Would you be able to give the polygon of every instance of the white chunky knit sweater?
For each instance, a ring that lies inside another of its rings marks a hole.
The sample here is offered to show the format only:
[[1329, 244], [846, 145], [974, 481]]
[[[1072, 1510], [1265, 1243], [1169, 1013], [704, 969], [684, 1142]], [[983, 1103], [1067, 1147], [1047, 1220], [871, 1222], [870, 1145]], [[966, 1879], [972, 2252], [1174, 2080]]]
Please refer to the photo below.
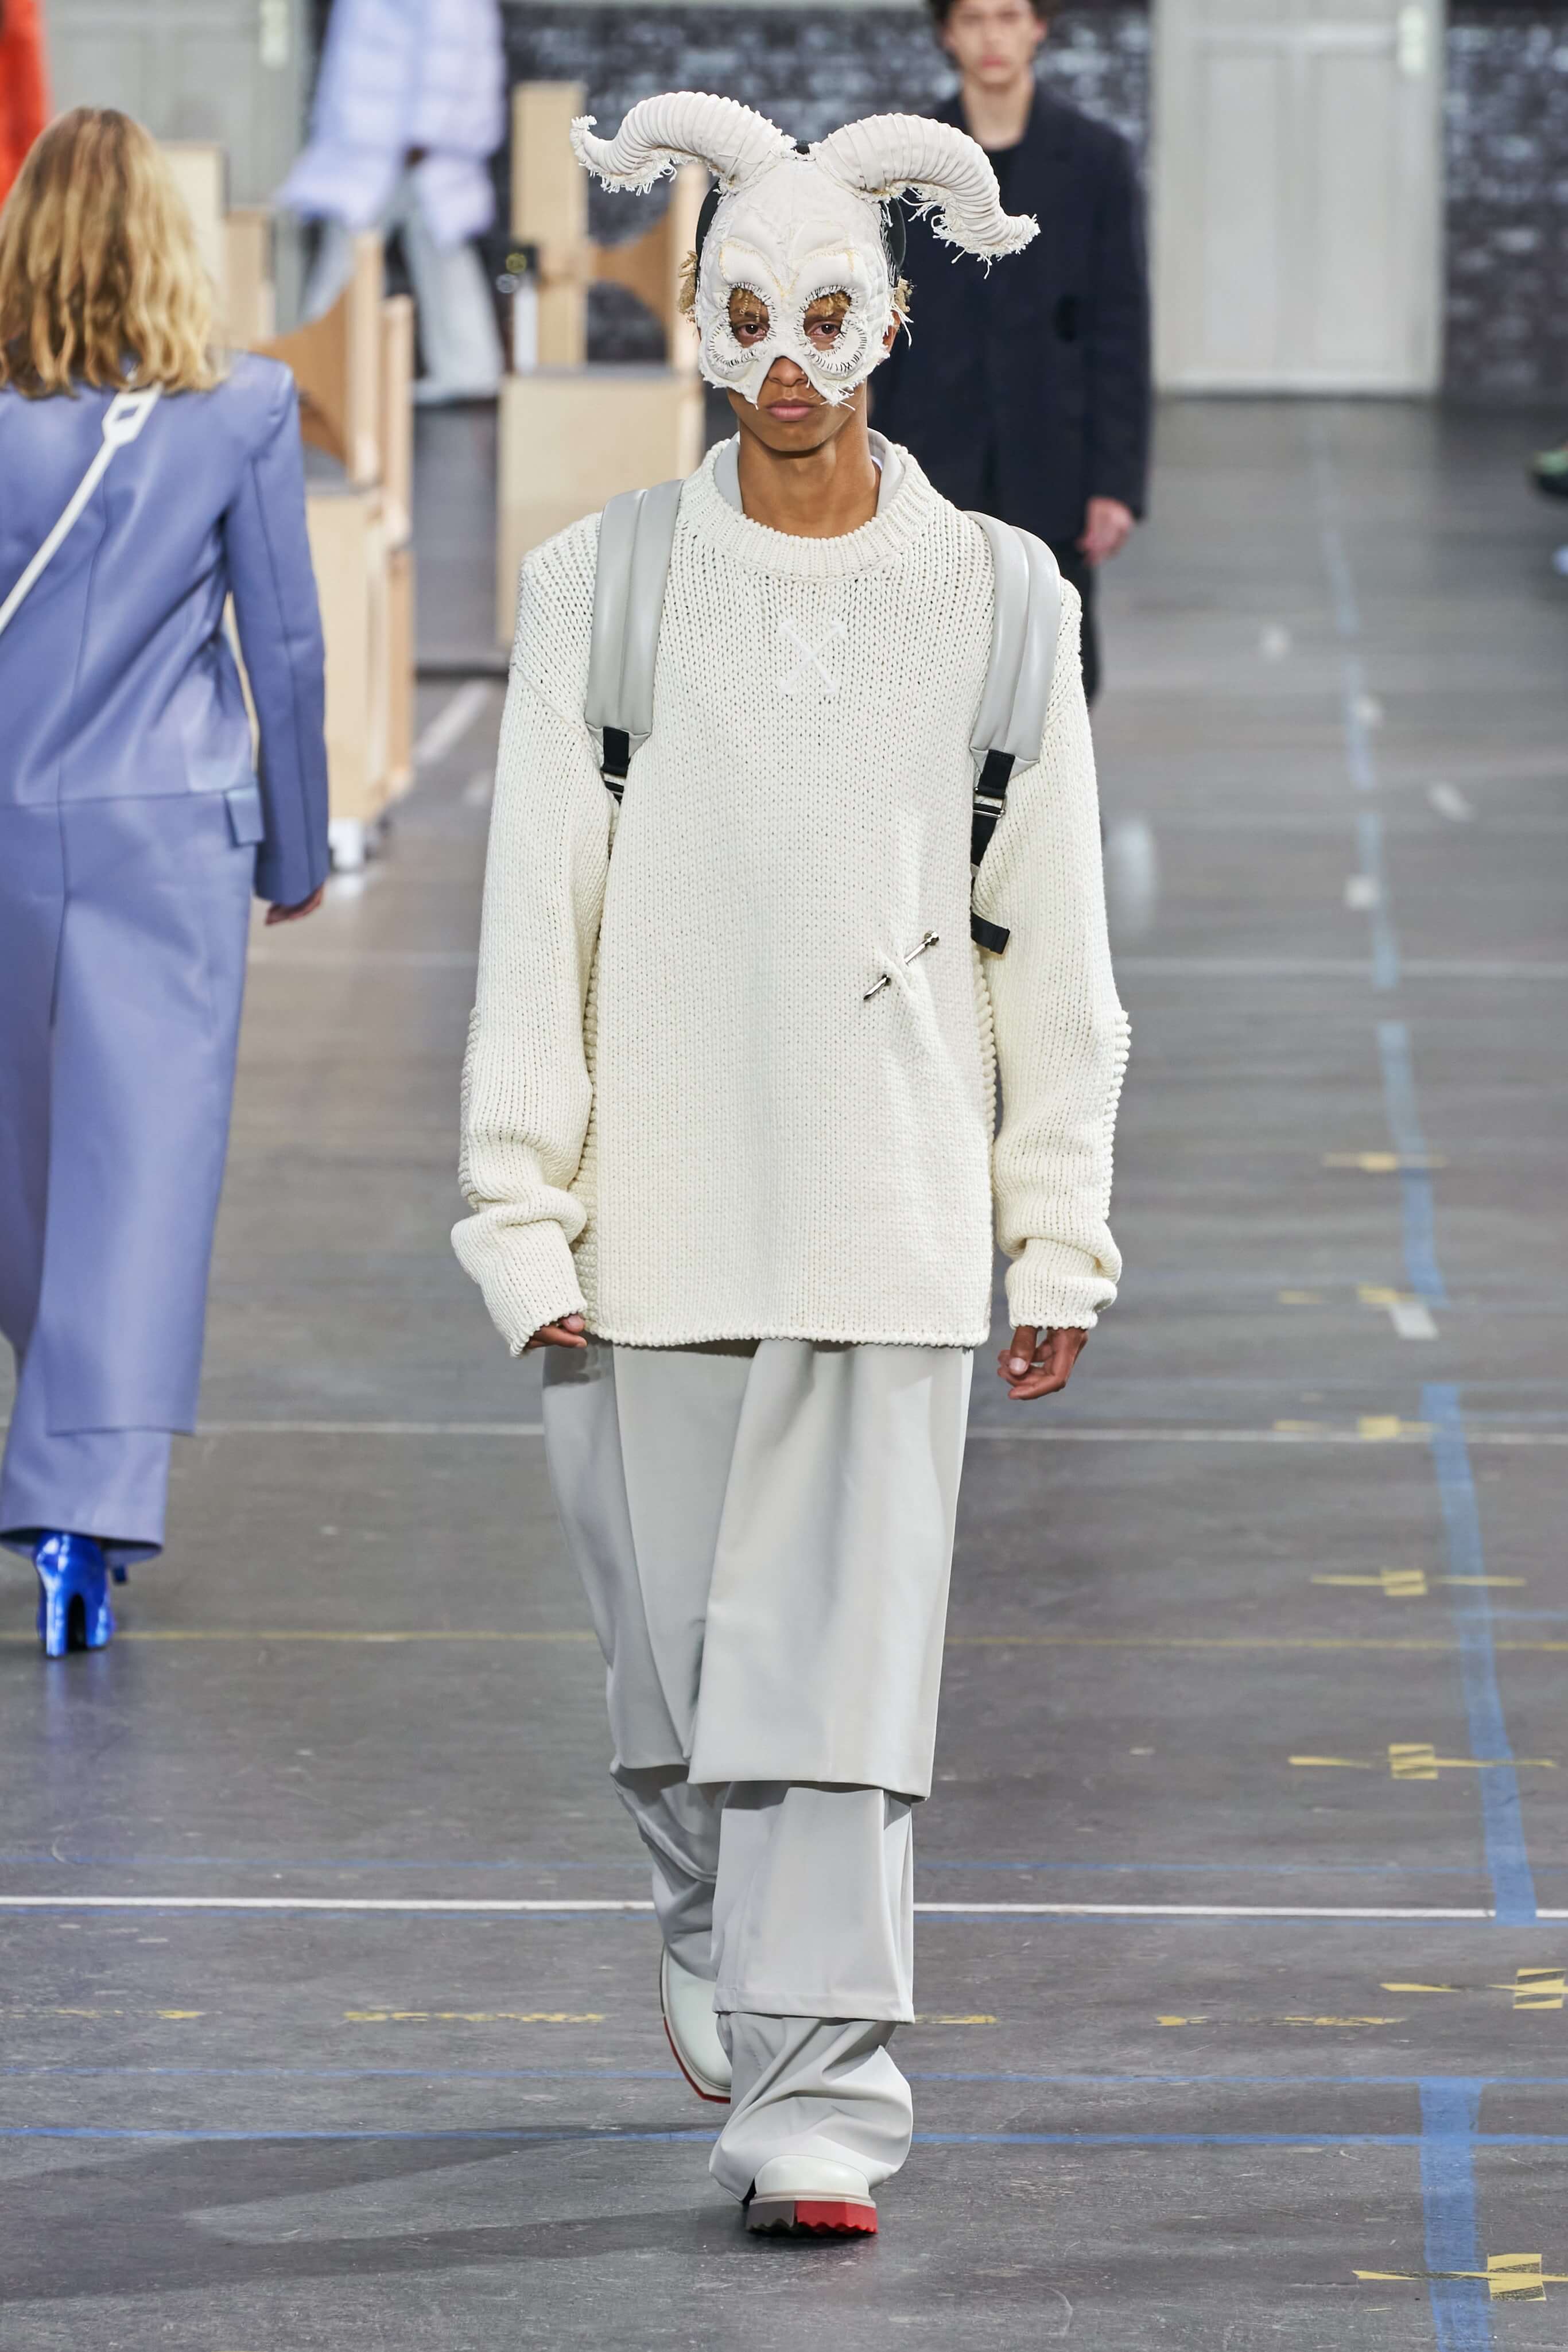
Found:
[[[1128, 1043], [1107, 949], [1092, 748], [1079, 677], [1078, 597], [1068, 587], [1042, 757], [1016, 773], [979, 880], [979, 908], [1013, 934], [1004, 957], [980, 956], [969, 939], [970, 735], [989, 656], [993, 581], [986, 541], [909, 459], [875, 518], [852, 534], [825, 541], [778, 534], [735, 511], [714, 485], [711, 454], [684, 491], [660, 634], [652, 737], [633, 759], [618, 821], [584, 717], [598, 517], [575, 524], [526, 560], [489, 848], [479, 979], [464, 1078], [461, 1184], [472, 1209], [453, 1241], [514, 1353], [542, 1324], [576, 1311], [605, 1339], [645, 1347], [774, 1335], [849, 1342], [980, 1345], [990, 1329], [993, 1190], [1015, 1323], [1089, 1328], [1114, 1294], [1120, 1259], [1108, 1229], [1113, 1124]], [[998, 1065], [1005, 1118], [992, 1146]]]

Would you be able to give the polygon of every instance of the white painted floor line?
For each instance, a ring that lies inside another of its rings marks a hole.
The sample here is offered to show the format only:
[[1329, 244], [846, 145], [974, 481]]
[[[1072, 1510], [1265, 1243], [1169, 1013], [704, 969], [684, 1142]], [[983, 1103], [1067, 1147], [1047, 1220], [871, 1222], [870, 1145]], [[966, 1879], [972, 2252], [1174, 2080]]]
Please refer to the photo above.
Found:
[[1438, 1336], [1437, 1328], [1428, 1307], [1422, 1300], [1401, 1297], [1390, 1301], [1388, 1310], [1395, 1334], [1403, 1339], [1419, 1341], [1435, 1340]]
[[1344, 886], [1343, 902], [1348, 910], [1367, 911], [1379, 905], [1381, 895], [1380, 884], [1374, 875], [1358, 872], [1348, 877]]
[[1472, 821], [1476, 813], [1473, 804], [1458, 788], [1450, 782], [1439, 782], [1429, 785], [1426, 796], [1432, 807], [1450, 821], [1461, 823]]
[[435, 763], [451, 752], [484, 712], [490, 708], [496, 687], [486, 681], [471, 680], [458, 688], [420, 734], [414, 748], [413, 758], [416, 770]]
[[[1372, 971], [1372, 958], [1269, 958], [1147, 957], [1117, 955], [1117, 974], [1142, 978], [1237, 980], [1279, 978], [1341, 978], [1364, 980]], [[1405, 979], [1532, 982], [1568, 980], [1568, 962], [1562, 961], [1402, 958], [1402, 973]]]
[[[1356, 1428], [1269, 1429], [1214, 1425], [1192, 1429], [1154, 1424], [1109, 1426], [1025, 1424], [1009, 1426], [972, 1423], [967, 1434], [971, 1441], [1007, 1443], [1171, 1444], [1305, 1445], [1427, 1444], [1431, 1433], [1420, 1423], [1367, 1433]], [[363, 1422], [236, 1420], [200, 1423], [197, 1437], [258, 1436], [358, 1436], [385, 1438], [448, 1437], [537, 1438], [542, 1435], [542, 1422]], [[1559, 1448], [1568, 1445], [1568, 1431], [1486, 1429], [1467, 1428], [1467, 1442], [1472, 1448], [1492, 1446]]]
[[[353, 1914], [510, 1916], [537, 1914], [651, 1915], [654, 1906], [647, 1899], [388, 1898], [132, 1895], [0, 1895], [0, 1911], [119, 1910], [246, 1911], [277, 1914]], [[1480, 1906], [1360, 1906], [1157, 1903], [974, 1902], [915, 1903], [919, 1916], [1268, 1919], [1479, 1921], [1491, 1918], [1491, 1909]], [[1543, 1910], [1537, 1915], [1543, 1920], [1568, 1918], [1568, 1910]]]

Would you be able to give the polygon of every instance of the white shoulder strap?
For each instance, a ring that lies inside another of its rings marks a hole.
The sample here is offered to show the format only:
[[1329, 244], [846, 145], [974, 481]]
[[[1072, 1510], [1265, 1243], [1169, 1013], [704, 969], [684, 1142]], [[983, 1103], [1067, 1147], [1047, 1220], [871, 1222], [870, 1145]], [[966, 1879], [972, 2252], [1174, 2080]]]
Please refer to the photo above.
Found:
[[[1005, 807], [1005, 797], [1015, 765], [1028, 765], [1039, 759], [1053, 677], [1060, 615], [1060, 574], [1049, 549], [1029, 532], [978, 512], [970, 517], [984, 530], [993, 556], [994, 609], [991, 655], [970, 744], [975, 768], [971, 836], [971, 864], [977, 872]], [[1010, 933], [972, 908], [971, 933], [978, 945], [995, 955], [1005, 952]]]
[[619, 801], [633, 751], [651, 734], [655, 669], [664, 600], [683, 483], [678, 478], [644, 490], [620, 494], [607, 501], [601, 520], [596, 563], [590, 658], [584, 708], [586, 723], [602, 733], [602, 772], [611, 793]]
[[985, 534], [993, 558], [994, 597], [991, 658], [971, 741], [978, 772], [989, 753], [1003, 752], [1018, 765], [1032, 763], [1039, 755], [1053, 677], [1060, 615], [1060, 576], [1051, 551], [1031, 533], [977, 512], [971, 516]]
[[0, 607], [0, 635], [4, 632], [80, 517], [119, 449], [137, 439], [160, 395], [161, 387], [154, 385], [143, 391], [121, 393], [110, 402], [103, 418], [101, 445], [61, 516]]

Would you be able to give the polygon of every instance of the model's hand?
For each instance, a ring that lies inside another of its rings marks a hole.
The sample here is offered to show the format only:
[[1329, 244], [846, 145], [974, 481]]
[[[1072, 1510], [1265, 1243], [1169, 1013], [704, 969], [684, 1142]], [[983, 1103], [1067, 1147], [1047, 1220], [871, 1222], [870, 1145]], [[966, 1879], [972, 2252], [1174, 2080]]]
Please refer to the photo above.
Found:
[[269, 906], [265, 920], [266, 926], [270, 927], [304, 919], [318, 909], [323, 902], [325, 886], [321, 885], [308, 899], [291, 906], [275, 905]]
[[1130, 508], [1113, 498], [1093, 497], [1087, 503], [1084, 530], [1077, 544], [1092, 566], [1098, 566], [1118, 553], [1133, 529], [1135, 519]]
[[1010, 1399], [1026, 1402], [1058, 1391], [1066, 1386], [1077, 1360], [1089, 1335], [1085, 1330], [1073, 1328], [1044, 1330], [1032, 1327], [1017, 1327], [1010, 1344], [998, 1352], [998, 1377], [1007, 1383]]
[[586, 1348], [584, 1318], [579, 1314], [574, 1314], [555, 1323], [548, 1324], [537, 1329], [525, 1346], [525, 1353], [543, 1346], [553, 1346], [566, 1348]]

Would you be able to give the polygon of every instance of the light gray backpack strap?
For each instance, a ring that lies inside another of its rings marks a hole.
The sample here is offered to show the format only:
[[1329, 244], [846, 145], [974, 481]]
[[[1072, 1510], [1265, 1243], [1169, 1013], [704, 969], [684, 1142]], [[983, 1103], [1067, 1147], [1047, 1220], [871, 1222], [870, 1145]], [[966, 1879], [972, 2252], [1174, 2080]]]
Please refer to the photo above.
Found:
[[[992, 651], [970, 743], [975, 768], [971, 840], [972, 866], [977, 870], [1005, 808], [1005, 796], [1015, 765], [1033, 763], [1040, 755], [1054, 671], [1060, 613], [1060, 574], [1048, 548], [1029, 533], [977, 512], [971, 517], [984, 531], [992, 553], [994, 583]], [[978, 944], [992, 953], [1004, 953], [1010, 933], [972, 909], [972, 934]]]
[[612, 498], [603, 511], [597, 553], [589, 670], [584, 702], [584, 719], [602, 737], [601, 773], [610, 793], [620, 801], [632, 755], [652, 732], [655, 671], [663, 605], [683, 483], [678, 479]]

